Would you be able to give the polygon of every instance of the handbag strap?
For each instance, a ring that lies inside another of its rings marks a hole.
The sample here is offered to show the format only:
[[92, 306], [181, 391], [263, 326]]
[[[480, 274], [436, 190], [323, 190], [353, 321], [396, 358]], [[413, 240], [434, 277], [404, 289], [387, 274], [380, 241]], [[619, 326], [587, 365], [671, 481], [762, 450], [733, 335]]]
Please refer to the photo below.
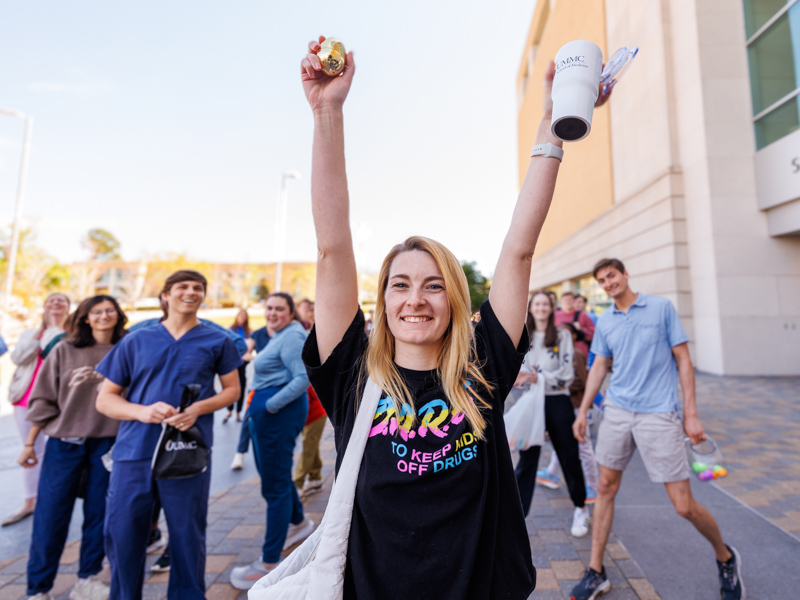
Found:
[[201, 388], [201, 384], [185, 384], [182, 396], [179, 411], [181, 413], [196, 400], [199, 396]]
[[343, 577], [346, 560], [346, 551], [349, 537], [356, 486], [363, 455], [382, 390], [370, 377], [365, 387], [352, 432], [329, 499], [324, 519], [325, 524], [314, 564], [318, 566], [318, 571], [324, 571], [339, 578]]

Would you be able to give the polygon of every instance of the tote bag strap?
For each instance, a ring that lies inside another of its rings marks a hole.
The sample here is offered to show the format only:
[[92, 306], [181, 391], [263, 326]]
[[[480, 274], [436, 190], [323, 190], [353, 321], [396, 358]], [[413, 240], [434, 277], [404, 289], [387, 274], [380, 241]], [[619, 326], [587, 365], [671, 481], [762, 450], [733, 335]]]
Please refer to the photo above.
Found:
[[325, 523], [313, 566], [313, 571], [321, 578], [313, 583], [322, 584], [325, 579], [328, 585], [343, 579], [346, 562], [346, 552], [350, 530], [356, 485], [365, 448], [382, 390], [370, 377], [365, 387], [352, 432], [328, 502], [325, 517]]

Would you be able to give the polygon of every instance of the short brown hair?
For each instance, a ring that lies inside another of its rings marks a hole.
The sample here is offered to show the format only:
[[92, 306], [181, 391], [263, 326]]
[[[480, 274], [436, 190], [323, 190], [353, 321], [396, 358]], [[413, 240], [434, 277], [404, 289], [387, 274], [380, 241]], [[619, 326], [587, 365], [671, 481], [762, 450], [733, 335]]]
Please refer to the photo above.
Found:
[[168, 277], [165, 282], [163, 289], [161, 290], [161, 294], [169, 293], [173, 285], [180, 282], [189, 281], [200, 282], [203, 286], [204, 294], [207, 290], [207, 279], [200, 273], [193, 270], [179, 270]]
[[593, 276], [597, 279], [597, 274], [601, 269], [608, 268], [613, 268], [617, 270], [621, 273], [625, 273], [625, 268], [623, 263], [619, 259], [613, 258], [603, 258], [594, 265], [593, 272]]
[[168, 308], [166, 303], [161, 296], [170, 292], [172, 286], [180, 282], [189, 281], [200, 282], [203, 287], [204, 294], [207, 294], [207, 279], [200, 273], [193, 270], [178, 270], [167, 278], [163, 287], [159, 295], [159, 299], [164, 316], [166, 318], [168, 314]]
[[561, 298], [568, 296], [575, 298], [576, 297], [574, 293], [570, 291], [567, 291], [562, 293]]

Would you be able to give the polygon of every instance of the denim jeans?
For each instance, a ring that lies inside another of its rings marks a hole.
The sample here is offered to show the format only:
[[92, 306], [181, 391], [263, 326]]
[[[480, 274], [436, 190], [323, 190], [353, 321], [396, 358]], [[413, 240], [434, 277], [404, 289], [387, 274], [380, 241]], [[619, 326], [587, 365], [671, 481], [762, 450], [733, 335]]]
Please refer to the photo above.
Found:
[[267, 526], [261, 559], [268, 563], [278, 562], [284, 544], [289, 523], [298, 524], [304, 519], [302, 504], [299, 499], [291, 474], [295, 440], [304, 427], [308, 408], [306, 392], [274, 414], [266, 411], [266, 401], [282, 388], [278, 387], [255, 391], [249, 410], [249, 425], [252, 438], [256, 463], [261, 479], [261, 490], [263, 498], [267, 501]]
[[244, 454], [248, 451], [251, 439], [249, 423], [249, 418], [250, 412], [248, 408], [245, 414], [242, 423], [239, 442], [237, 448], [237, 452]]
[[87, 438], [82, 445], [65, 442], [57, 438], [50, 438], [47, 442], [39, 483], [37, 502], [34, 514], [32, 540], [27, 572], [28, 581], [27, 594], [32, 596], [52, 589], [67, 536], [75, 501], [80, 491], [81, 478], [85, 476], [85, 497], [83, 501], [84, 520], [83, 524], [78, 577], [85, 578], [101, 572], [104, 555], [103, 525], [109, 474], [102, 462], [102, 456], [113, 446], [114, 438]]

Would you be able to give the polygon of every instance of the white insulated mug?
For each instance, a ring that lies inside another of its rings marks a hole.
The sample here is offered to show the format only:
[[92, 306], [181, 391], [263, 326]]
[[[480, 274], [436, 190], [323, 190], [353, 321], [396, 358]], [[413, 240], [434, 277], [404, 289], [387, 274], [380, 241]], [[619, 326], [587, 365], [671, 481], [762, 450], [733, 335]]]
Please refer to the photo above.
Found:
[[601, 49], [591, 41], [576, 40], [563, 45], [555, 56], [555, 74], [551, 93], [553, 104], [551, 131], [554, 136], [564, 141], [579, 141], [590, 134], [594, 106], [598, 97], [601, 74], [603, 66], [603, 55]]

